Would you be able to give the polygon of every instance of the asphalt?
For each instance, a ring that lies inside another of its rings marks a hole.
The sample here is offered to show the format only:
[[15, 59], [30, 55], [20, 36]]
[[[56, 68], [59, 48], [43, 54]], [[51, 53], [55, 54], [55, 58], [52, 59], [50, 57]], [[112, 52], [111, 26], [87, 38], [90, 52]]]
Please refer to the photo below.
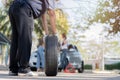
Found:
[[46, 76], [44, 72], [41, 72], [37, 73], [39, 72], [34, 72], [35, 75], [33, 76], [28, 76], [24, 74], [19, 74], [19, 76], [10, 76], [8, 75], [8, 71], [6, 70], [7, 71], [2, 70], [1, 72], [0, 70], [0, 80], [120, 80], [120, 74], [112, 73], [94, 73], [91, 71], [86, 71], [83, 73], [68, 73], [60, 72], [56, 75], [58, 76], [51, 76], [53, 77], [47, 76]]
[[109, 71], [104, 70], [106, 71], [94, 70], [85, 70], [84, 73], [76, 73], [78, 72], [74, 73], [70, 73], [58, 72], [57, 76], [51, 77], [46, 76], [44, 72], [41, 72], [37, 73], [39, 72], [34, 72], [35, 75], [33, 76], [28, 76], [24, 74], [19, 74], [19, 76], [9, 76], [8, 74], [9, 70], [8, 72], [8, 67], [2, 65], [1, 67], [0, 65], [0, 80], [120, 80], [120, 74], [118, 74], [120, 71], [117, 70]]

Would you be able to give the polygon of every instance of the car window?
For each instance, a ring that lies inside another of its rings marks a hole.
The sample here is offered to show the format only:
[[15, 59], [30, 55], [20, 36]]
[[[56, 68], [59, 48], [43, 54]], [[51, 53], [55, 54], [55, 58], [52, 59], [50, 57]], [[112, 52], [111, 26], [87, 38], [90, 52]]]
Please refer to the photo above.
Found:
[[74, 51], [74, 54], [79, 55], [82, 59], [80, 52], [76, 51]]

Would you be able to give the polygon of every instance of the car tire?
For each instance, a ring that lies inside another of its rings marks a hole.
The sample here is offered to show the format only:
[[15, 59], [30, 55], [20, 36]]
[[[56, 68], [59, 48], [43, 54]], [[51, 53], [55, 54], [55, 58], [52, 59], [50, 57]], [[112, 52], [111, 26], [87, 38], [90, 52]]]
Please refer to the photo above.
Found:
[[84, 61], [82, 61], [82, 69], [84, 73]]
[[58, 38], [55, 36], [47, 36], [45, 42], [46, 40], [45, 47], [46, 50], [45, 51], [45, 72], [46, 76], [56, 76], [58, 71]]
[[83, 73], [84, 71], [84, 61], [82, 61], [81, 64], [81, 68], [78, 69], [78, 73]]

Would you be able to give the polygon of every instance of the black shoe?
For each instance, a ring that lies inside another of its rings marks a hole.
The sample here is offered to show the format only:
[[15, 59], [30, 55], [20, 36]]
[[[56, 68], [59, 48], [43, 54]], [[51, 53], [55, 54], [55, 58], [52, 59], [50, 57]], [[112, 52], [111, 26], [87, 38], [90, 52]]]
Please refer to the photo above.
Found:
[[31, 70], [28, 68], [22, 69], [24, 68], [20, 68], [18, 71], [20, 73], [29, 73]]
[[35, 74], [28, 68], [22, 69], [24, 68], [20, 68], [18, 72], [24, 74], [26, 74], [26, 76], [34, 76]]
[[9, 71], [9, 76], [18, 76], [18, 73], [15, 73], [11, 71]]

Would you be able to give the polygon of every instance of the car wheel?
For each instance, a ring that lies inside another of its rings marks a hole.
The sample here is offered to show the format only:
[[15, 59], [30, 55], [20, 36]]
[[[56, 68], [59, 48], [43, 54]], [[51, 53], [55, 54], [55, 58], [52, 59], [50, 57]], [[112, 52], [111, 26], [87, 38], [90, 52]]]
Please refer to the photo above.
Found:
[[83, 73], [83, 71], [80, 67], [78, 70], [78, 73]]
[[82, 61], [82, 69], [84, 72], [84, 61]]
[[82, 61], [81, 68], [78, 69], [78, 73], [83, 73], [84, 71], [84, 61]]

